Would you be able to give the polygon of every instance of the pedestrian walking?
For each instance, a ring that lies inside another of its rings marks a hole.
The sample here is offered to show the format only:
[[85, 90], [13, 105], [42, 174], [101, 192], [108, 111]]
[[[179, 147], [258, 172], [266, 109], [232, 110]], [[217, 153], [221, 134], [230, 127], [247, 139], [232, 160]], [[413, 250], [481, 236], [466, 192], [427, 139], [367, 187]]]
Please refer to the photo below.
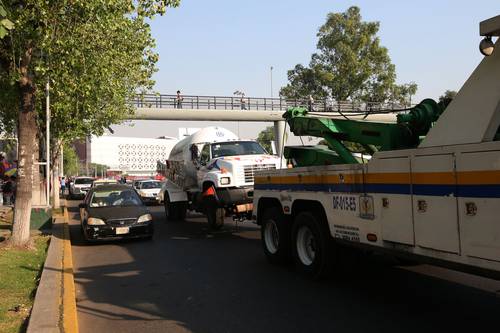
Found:
[[241, 109], [243, 110], [247, 110], [246, 106], [245, 95], [243, 92], [240, 99]]
[[17, 193], [17, 178], [15, 176], [11, 176], [12, 188], [11, 204], [15, 204]]
[[4, 182], [2, 186], [3, 200], [4, 205], [10, 205], [13, 193], [13, 186], [12, 182], [11, 177], [5, 177]]
[[333, 111], [334, 101], [332, 97], [331, 96], [327, 96], [326, 98], [325, 105], [326, 106], [325, 111], [331, 112]]
[[5, 175], [5, 172], [9, 169], [9, 165], [7, 161], [5, 159], [5, 154], [4, 152], [0, 152], [0, 177], [3, 179]]
[[182, 109], [182, 104], [183, 98], [179, 89], [177, 92], [176, 101], [175, 99], [176, 103], [176, 107], [179, 109]]
[[61, 177], [60, 181], [60, 185], [61, 195], [63, 196], [65, 195], [66, 183], [65, 177]]

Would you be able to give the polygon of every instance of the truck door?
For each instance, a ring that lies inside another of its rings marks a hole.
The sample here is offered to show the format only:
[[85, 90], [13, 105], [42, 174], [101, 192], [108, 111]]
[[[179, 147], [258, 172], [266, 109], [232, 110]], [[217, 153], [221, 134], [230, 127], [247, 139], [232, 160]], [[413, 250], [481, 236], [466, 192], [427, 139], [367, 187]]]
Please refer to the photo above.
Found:
[[467, 256], [491, 260], [500, 261], [500, 220], [499, 216], [500, 208], [500, 151], [490, 151], [486, 152], [473, 152], [461, 153], [457, 158], [457, 178], [460, 195], [458, 201], [461, 238], [462, 252]]
[[453, 253], [460, 253], [458, 229], [457, 206], [457, 190], [454, 154], [440, 154], [436, 155], [415, 156], [412, 160], [412, 194], [416, 245], [427, 248]]
[[369, 182], [380, 189], [373, 194], [375, 204], [380, 206], [380, 217], [383, 240], [410, 245], [414, 245], [414, 232], [412, 208], [411, 186], [410, 179], [410, 158], [407, 156], [400, 157], [373, 159], [368, 164]]
[[210, 144], [207, 143], [202, 147], [199, 160], [199, 164], [200, 164], [199, 168], [197, 172], [197, 176], [199, 187], [201, 188], [203, 180], [207, 172], [207, 167], [211, 159]]

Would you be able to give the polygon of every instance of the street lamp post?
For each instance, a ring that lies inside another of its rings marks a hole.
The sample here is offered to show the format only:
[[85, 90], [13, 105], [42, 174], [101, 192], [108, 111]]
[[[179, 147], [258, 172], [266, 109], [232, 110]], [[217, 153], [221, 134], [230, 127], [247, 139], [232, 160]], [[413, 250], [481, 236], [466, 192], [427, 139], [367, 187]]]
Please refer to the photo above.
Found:
[[50, 109], [50, 79], [48, 79], [46, 85], [46, 166], [46, 206], [50, 208], [50, 199], [49, 201], [50, 193], [50, 179], [51, 181], [50, 172], [50, 116], [51, 118]]
[[270, 80], [271, 86], [270, 84], [271, 92], [271, 98], [273, 98], [273, 75], [272, 77], [273, 66], [271, 66], [270, 69]]

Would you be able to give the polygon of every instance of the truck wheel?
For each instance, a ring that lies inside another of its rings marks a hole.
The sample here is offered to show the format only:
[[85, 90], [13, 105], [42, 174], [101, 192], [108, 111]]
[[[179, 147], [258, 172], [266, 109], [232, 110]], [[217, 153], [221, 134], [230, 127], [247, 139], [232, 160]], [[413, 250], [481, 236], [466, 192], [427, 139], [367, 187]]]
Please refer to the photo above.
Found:
[[332, 246], [328, 228], [321, 224], [320, 219], [315, 215], [307, 211], [299, 213], [296, 217], [293, 225], [292, 238], [292, 251], [295, 264], [300, 271], [307, 276], [314, 279], [319, 279], [328, 276], [331, 270], [332, 264]]
[[178, 202], [177, 205], [177, 217], [179, 221], [184, 221], [186, 216], [187, 210], [188, 205], [187, 202]]
[[209, 196], [204, 198], [204, 210], [207, 217], [208, 222], [209, 226], [212, 230], [217, 230], [221, 229], [224, 224], [225, 213], [225, 209], [222, 207], [218, 207], [217, 200], [213, 196]]
[[279, 207], [270, 207], [264, 211], [262, 220], [261, 231], [261, 238], [264, 252], [269, 262], [275, 264], [280, 264], [287, 263], [290, 258], [290, 227], [285, 220], [282, 212]]
[[170, 202], [170, 197], [169, 199], [168, 193], [165, 193], [164, 199], [164, 203], [166, 220], [169, 221], [174, 221], [178, 219], [178, 214], [177, 216], [178, 211], [176, 208], [176, 203], [174, 203]]

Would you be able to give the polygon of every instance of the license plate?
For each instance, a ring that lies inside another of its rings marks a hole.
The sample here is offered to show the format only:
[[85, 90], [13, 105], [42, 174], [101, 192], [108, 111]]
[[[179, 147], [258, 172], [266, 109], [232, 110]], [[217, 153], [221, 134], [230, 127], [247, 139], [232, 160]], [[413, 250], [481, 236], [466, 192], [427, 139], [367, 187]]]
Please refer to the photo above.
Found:
[[129, 227], [116, 227], [115, 231], [117, 235], [121, 234], [125, 234], [129, 233]]

